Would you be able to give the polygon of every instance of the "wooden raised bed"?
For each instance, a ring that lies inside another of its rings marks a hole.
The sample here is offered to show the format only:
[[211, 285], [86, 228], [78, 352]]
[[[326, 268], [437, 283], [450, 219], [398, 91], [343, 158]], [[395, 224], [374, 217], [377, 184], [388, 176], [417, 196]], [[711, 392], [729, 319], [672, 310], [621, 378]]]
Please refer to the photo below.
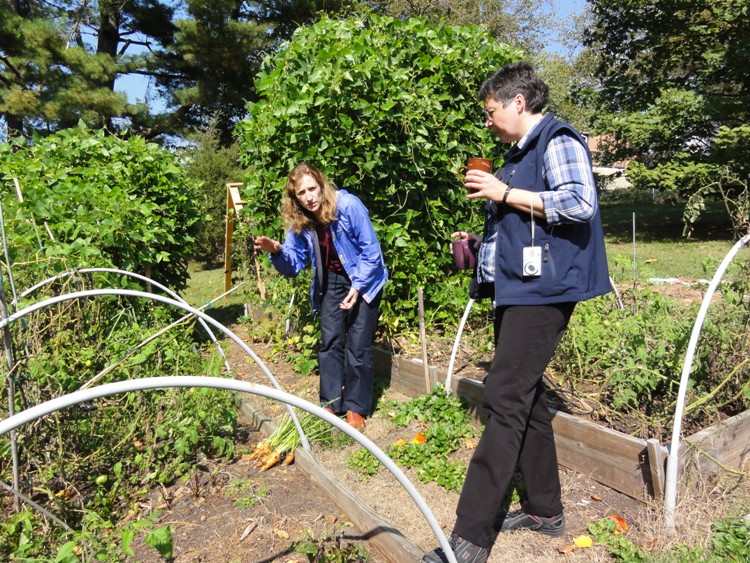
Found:
[[[654, 439], [642, 440], [556, 410], [553, 421], [559, 463], [633, 498], [644, 501], [650, 498], [663, 499], [667, 449]], [[331, 499], [367, 537], [369, 541], [388, 562], [399, 563], [420, 560], [423, 552], [366, 504], [348, 487], [337, 479], [310, 454], [299, 448], [295, 453], [296, 462], [311, 481], [325, 491]], [[680, 464], [680, 471], [691, 465], [706, 474], [732, 467], [739, 469], [747, 462], [750, 451], [750, 410], [684, 439]], [[387, 351], [375, 350], [374, 375], [388, 380], [392, 389], [411, 397], [424, 394], [425, 380], [422, 362], [389, 355]], [[487, 416], [482, 406], [484, 385], [480, 382], [464, 378], [453, 378], [451, 386], [454, 393], [466, 401], [474, 418], [481, 421]], [[254, 404], [250, 398], [242, 401], [242, 412], [252, 419], [256, 428], [268, 436], [272, 434], [275, 426]], [[445, 376], [436, 366], [429, 366], [430, 387], [445, 380]]]
[[[559, 463], [618, 491], [639, 500], [662, 499], [668, 449], [655, 439], [645, 440], [622, 433], [559, 411], [554, 411], [553, 425]], [[683, 439], [685, 446], [681, 447], [680, 472], [690, 465], [705, 474], [717, 472], [728, 468], [741, 469], [750, 457], [750, 410]], [[421, 362], [394, 356], [384, 350], [376, 350], [374, 361], [375, 376], [389, 379], [391, 388], [409, 396], [416, 396], [425, 393], [424, 367]], [[452, 377], [451, 382], [452, 392], [466, 401], [474, 417], [482, 420], [487, 416], [482, 406], [484, 385], [480, 382], [464, 378]], [[434, 366], [429, 366], [430, 385], [445, 381], [447, 375]]]

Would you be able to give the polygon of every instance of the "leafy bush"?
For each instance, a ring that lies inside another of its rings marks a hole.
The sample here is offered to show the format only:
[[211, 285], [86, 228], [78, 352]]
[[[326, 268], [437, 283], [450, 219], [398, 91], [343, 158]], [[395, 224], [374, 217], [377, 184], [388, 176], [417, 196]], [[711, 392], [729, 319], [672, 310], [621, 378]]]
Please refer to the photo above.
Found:
[[417, 326], [416, 291], [423, 285], [426, 310], [433, 312], [428, 324], [454, 323], [466, 297], [466, 280], [453, 275], [448, 245], [449, 234], [457, 229], [479, 230], [483, 219], [483, 206], [468, 200], [455, 172], [471, 155], [497, 156], [499, 150], [491, 136], [481, 128], [482, 112], [474, 96], [482, 80], [495, 68], [520, 57], [520, 52], [489, 39], [479, 27], [462, 27], [432, 24], [421, 18], [401, 20], [369, 14], [338, 20], [324, 18], [312, 27], [302, 28], [272, 57], [266, 60], [255, 84], [260, 100], [247, 106], [250, 116], [238, 124], [237, 131], [246, 171], [243, 199], [248, 202], [243, 210], [253, 222], [252, 233], [283, 238], [279, 212], [284, 182], [289, 169], [300, 160], [308, 160], [322, 167], [336, 184], [357, 194], [369, 209], [392, 276], [382, 306], [382, 325], [394, 332]]
[[[58, 271], [72, 267], [113, 266], [139, 273], [176, 288], [183, 288], [187, 279], [187, 260], [191, 256], [194, 231], [199, 220], [195, 185], [185, 174], [180, 164], [171, 153], [135, 135], [125, 139], [88, 129], [84, 125], [43, 138], [36, 138], [31, 145], [19, 139], [0, 145], [0, 157], [3, 203], [7, 230], [13, 233], [12, 262], [56, 261], [53, 267]], [[25, 202], [18, 202], [14, 179], [18, 180]], [[25, 270], [36, 283], [41, 277], [33, 267]]]
[[714, 419], [717, 413], [734, 415], [750, 408], [750, 363], [747, 352], [750, 347], [750, 302], [747, 297], [750, 290], [750, 263], [745, 262], [738, 274], [738, 280], [731, 284], [723, 284], [719, 289], [721, 298], [712, 303], [703, 326], [694, 363], [694, 370], [691, 374], [690, 402], [686, 407], [686, 415], [694, 419]]

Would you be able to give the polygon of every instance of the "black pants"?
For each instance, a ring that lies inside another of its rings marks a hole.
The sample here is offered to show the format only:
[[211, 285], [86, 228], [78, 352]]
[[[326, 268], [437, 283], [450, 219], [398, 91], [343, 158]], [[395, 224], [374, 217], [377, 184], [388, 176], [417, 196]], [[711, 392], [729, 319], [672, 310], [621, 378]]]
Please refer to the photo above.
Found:
[[488, 416], [483, 435], [471, 460], [456, 512], [458, 517], [453, 532], [477, 545], [490, 548], [496, 533], [492, 527], [518, 465], [528, 494], [522, 508], [528, 513], [539, 516], [553, 516], [563, 511], [554, 437], [542, 377], [564, 332], [576, 303], [545, 306], [514, 306], [498, 307], [495, 312], [497, 341], [495, 354], [485, 382], [484, 403]]
[[355, 306], [350, 310], [342, 310], [339, 305], [347, 295], [352, 285], [347, 275], [328, 271], [321, 307], [321, 330], [322, 340], [318, 355], [320, 374], [319, 398], [322, 406], [327, 406], [337, 413], [344, 413], [350, 410], [367, 417], [371, 413], [373, 393], [373, 341], [379, 316], [379, 307], [382, 295], [382, 290], [369, 304], [360, 296]]

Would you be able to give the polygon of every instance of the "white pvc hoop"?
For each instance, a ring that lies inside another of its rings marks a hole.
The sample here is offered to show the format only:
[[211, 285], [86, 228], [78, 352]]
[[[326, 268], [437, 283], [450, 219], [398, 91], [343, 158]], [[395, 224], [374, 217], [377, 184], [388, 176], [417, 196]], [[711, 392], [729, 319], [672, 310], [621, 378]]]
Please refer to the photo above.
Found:
[[[146, 276], [129, 271], [114, 268], [100, 267], [75, 269], [66, 271], [42, 281], [28, 288], [19, 294], [12, 302], [14, 306], [17, 306], [19, 300], [29, 295], [38, 289], [55, 281], [64, 277], [70, 277], [77, 273], [93, 273], [98, 272], [119, 274], [139, 280], [152, 285], [158, 288], [174, 299], [186, 304], [188, 303], [178, 294], [162, 284]], [[231, 373], [231, 368], [223, 350], [217, 341], [215, 336], [203, 319], [199, 318], [198, 321], [207, 333], [210, 339], [216, 344], [217, 350], [224, 359], [224, 365], [228, 373]]]
[[25, 424], [62, 409], [91, 400], [114, 394], [149, 389], [172, 387], [196, 387], [215, 388], [254, 394], [284, 402], [289, 407], [293, 406], [312, 414], [324, 420], [349, 436], [365, 448], [384, 465], [405, 489], [425, 517], [450, 563], [457, 563], [455, 556], [439, 524], [426, 503], [414, 486], [398, 467], [374, 442], [333, 414], [303, 399], [280, 390], [243, 381], [202, 376], [167, 376], [123, 381], [106, 384], [93, 388], [81, 390], [47, 401], [0, 421], [0, 436]]
[[673, 427], [671, 446], [669, 450], [665, 480], [665, 498], [664, 513], [666, 529], [674, 532], [677, 481], [678, 475], [680, 436], [686, 393], [695, 350], [706, 313], [716, 289], [729, 265], [742, 246], [750, 242], [750, 234], [745, 236], [736, 243], [723, 260], [716, 272], [707, 290], [695, 321], [683, 366], [678, 394]]
[[[229, 329], [208, 315], [184, 303], [156, 294], [134, 290], [118, 289], [98, 289], [70, 293], [54, 297], [35, 303], [0, 320], [0, 329], [21, 318], [36, 311], [61, 302], [86, 297], [92, 297], [106, 295], [130, 296], [154, 300], [185, 310], [202, 319], [217, 328], [235, 342], [247, 354], [254, 360], [275, 388], [281, 391], [281, 386], [258, 356], [238, 337]], [[306, 436], [293, 409], [287, 403], [287, 409], [300, 437], [300, 440], [304, 450], [309, 451], [310, 447], [309, 441]]]
[[447, 372], [445, 383], [445, 390], [448, 395], [451, 395], [451, 388], [452, 384], [451, 382], [455, 360], [463, 330], [472, 306], [474, 302], [474, 299], [470, 297], [467, 303], [456, 334]]

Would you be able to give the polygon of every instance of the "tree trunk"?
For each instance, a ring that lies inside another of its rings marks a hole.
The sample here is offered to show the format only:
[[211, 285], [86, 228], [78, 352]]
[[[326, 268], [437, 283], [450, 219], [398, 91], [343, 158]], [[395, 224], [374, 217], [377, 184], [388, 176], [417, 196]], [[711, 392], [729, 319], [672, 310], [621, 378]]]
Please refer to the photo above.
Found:
[[4, 117], [6, 121], [7, 129], [7, 134], [8, 138], [25, 134], [23, 129], [24, 125], [22, 117], [5, 113]]
[[11, 9], [14, 13], [23, 17], [28, 17], [31, 13], [31, 2], [24, 0], [11, 0], [10, 5]]
[[[104, 0], [99, 2], [100, 16], [100, 25], [98, 34], [97, 53], [99, 54], [104, 53], [110, 55], [114, 61], [117, 57], [117, 51], [120, 39], [119, 32], [120, 18], [119, 3], [111, 0]], [[116, 76], [112, 75], [103, 84], [113, 91]]]

